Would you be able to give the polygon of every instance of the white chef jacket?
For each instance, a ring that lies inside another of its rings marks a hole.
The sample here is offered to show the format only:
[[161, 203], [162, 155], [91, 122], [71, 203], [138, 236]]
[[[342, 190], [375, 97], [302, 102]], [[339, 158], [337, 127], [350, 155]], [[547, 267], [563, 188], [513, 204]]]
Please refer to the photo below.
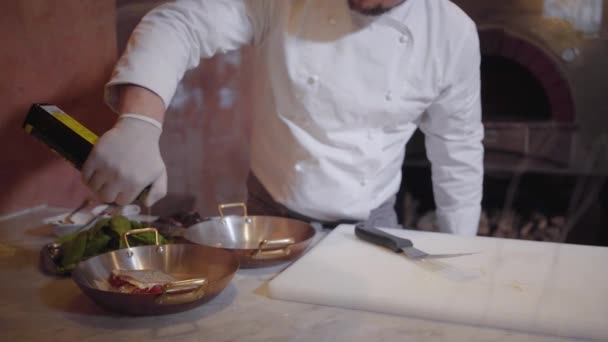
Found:
[[390, 11], [377, 17], [364, 16], [349, 9], [346, 0], [179, 0], [161, 6], [148, 13], [136, 28], [107, 88], [107, 101], [112, 106], [116, 100], [113, 86], [128, 83], [148, 88], [169, 104], [185, 71], [198, 65], [200, 59], [251, 44], [255, 45], [257, 66], [251, 148], [251, 169], [276, 201], [301, 214], [325, 221], [366, 219], [370, 212], [399, 191], [406, 144], [418, 126], [424, 133], [427, 155], [432, 164], [432, 178], [439, 227], [442, 231], [468, 235], [477, 234], [482, 190], [483, 128], [480, 115], [480, 56], [476, 26], [460, 9], [447, 0], [408, 0]]

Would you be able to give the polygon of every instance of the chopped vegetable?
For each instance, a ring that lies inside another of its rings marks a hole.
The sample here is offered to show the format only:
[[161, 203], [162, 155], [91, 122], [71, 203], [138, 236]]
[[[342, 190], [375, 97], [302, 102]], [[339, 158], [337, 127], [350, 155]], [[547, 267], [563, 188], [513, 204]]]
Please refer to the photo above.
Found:
[[61, 264], [64, 268], [69, 269], [74, 268], [77, 263], [81, 260], [84, 255], [87, 243], [87, 234], [78, 234], [72, 239], [68, 240], [62, 244], [62, 253]]
[[[113, 216], [115, 217], [99, 220], [91, 229], [70, 234], [57, 238], [55, 242], [61, 244], [61, 257], [58, 266], [58, 272], [67, 272], [73, 270], [78, 262], [97, 255], [126, 247], [122, 238], [125, 233], [133, 229], [137, 229], [143, 227], [142, 223], [135, 221], [131, 221], [123, 216]], [[155, 233], [142, 233], [132, 235], [128, 237], [130, 246], [134, 246], [155, 245]], [[164, 244], [171, 243], [159, 233], [159, 243]]]
[[87, 240], [87, 245], [85, 249], [83, 257], [87, 258], [99, 254], [107, 246], [111, 239], [111, 236], [100, 234], [92, 239]]

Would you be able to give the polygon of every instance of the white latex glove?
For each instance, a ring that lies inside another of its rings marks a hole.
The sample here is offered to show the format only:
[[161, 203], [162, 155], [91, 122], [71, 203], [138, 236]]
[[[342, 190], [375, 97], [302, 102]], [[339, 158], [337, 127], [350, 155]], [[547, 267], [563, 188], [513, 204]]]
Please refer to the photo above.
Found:
[[89, 187], [104, 202], [125, 205], [133, 202], [136, 198], [147, 186], [151, 185], [149, 192], [144, 199], [144, 205], [150, 206], [167, 194], [167, 177], [165, 165], [160, 154], [159, 141], [162, 130], [162, 126], [158, 121], [144, 116], [133, 114], [122, 114], [113, 128], [100, 137], [83, 166], [82, 172], [83, 180]]

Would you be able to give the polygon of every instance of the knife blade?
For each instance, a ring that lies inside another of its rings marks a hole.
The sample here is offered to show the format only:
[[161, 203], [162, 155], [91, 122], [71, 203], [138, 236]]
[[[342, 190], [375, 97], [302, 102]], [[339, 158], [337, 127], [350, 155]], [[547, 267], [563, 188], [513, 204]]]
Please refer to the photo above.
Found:
[[449, 258], [470, 255], [477, 253], [463, 253], [441, 254], [430, 254], [415, 248], [412, 241], [408, 239], [395, 236], [373, 227], [365, 226], [362, 224], [357, 224], [355, 227], [355, 235], [362, 240], [387, 248], [397, 253], [404, 253], [404, 255], [411, 259], [436, 259]]

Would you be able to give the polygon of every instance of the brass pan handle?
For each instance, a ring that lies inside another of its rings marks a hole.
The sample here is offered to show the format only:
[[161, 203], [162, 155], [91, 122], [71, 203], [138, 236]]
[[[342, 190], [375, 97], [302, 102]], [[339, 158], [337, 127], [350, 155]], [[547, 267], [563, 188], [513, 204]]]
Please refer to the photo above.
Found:
[[128, 236], [131, 235], [149, 232], [154, 232], [155, 236], [155, 245], [158, 246], [159, 244], [159, 236], [158, 231], [156, 228], [148, 227], [149, 228], [145, 228], [135, 229], [125, 232], [122, 237], [125, 244], [128, 249], [130, 249], [131, 248], [128, 241]]
[[[207, 279], [203, 278], [197, 278], [193, 279], [172, 282], [164, 285], [162, 294], [155, 299], [156, 304], [169, 305], [181, 304], [195, 301], [201, 299], [205, 294], [205, 290], [208, 283]], [[189, 290], [186, 292], [182, 291]]]
[[[268, 240], [264, 240], [260, 242], [257, 252], [253, 255], [253, 259], [261, 260], [278, 258], [282, 257], [287, 256], [291, 253], [291, 247], [295, 242], [294, 238], [285, 238], [287, 239]], [[278, 247], [283, 245], [283, 248], [271, 251], [265, 250], [267, 248]]]
[[247, 211], [247, 207], [245, 203], [241, 202], [236, 202], [234, 203], [230, 203], [222, 204], [218, 205], [218, 210], [222, 219], [224, 216], [223, 209], [227, 208], [236, 207], [241, 207], [243, 211], [243, 215], [246, 219], [248, 216]]

